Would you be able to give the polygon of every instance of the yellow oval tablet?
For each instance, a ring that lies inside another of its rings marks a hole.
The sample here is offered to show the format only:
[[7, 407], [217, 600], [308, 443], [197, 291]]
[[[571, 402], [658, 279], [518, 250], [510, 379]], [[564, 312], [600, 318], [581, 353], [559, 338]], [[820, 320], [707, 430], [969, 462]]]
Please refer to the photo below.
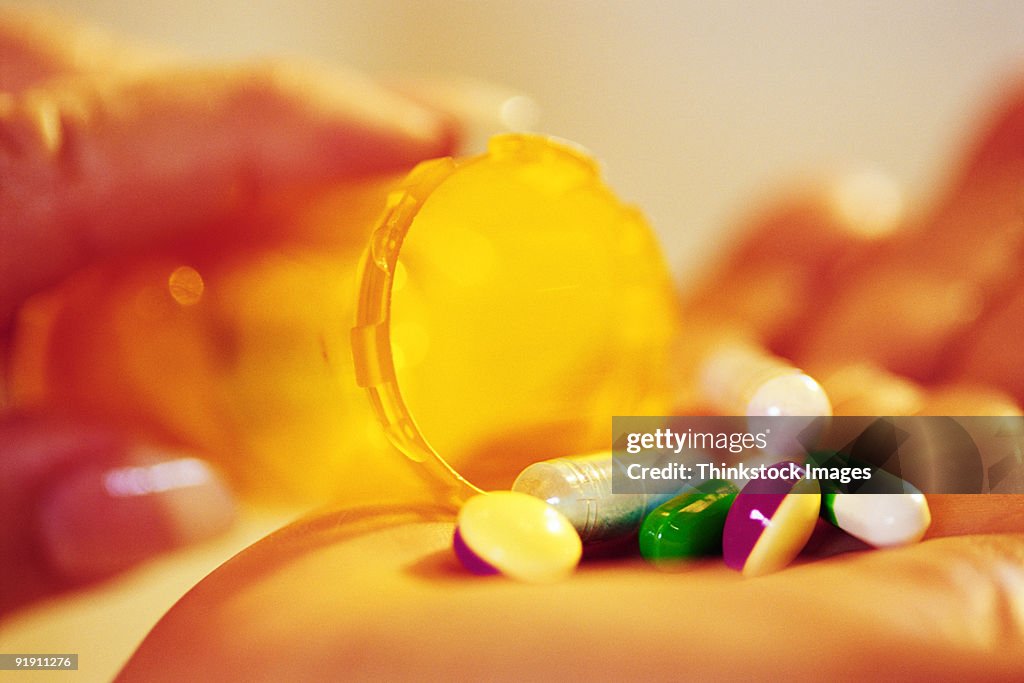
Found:
[[457, 534], [466, 548], [483, 562], [509, 577], [526, 582], [551, 582], [565, 578], [573, 573], [582, 555], [582, 542], [574, 527], [563, 515], [543, 501], [530, 495], [508, 491], [501, 491], [473, 496], [462, 506], [458, 518]]

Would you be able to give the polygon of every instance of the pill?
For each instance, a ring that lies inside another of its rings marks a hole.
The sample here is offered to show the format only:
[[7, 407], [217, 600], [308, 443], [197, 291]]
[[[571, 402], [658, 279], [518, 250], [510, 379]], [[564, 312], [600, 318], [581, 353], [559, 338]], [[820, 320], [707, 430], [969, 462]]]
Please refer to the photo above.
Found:
[[[822, 493], [865, 494], [911, 494], [920, 493], [919, 489], [909, 482], [878, 466], [856, 456], [859, 452], [867, 456], [888, 451], [894, 442], [894, 426], [884, 419], [873, 421], [849, 447], [855, 454], [852, 458], [845, 449], [841, 451], [822, 449], [810, 451], [807, 455], [807, 462], [814, 476], [822, 484]], [[829, 480], [824, 474], [844, 472], [851, 474], [847, 481]], [[853, 471], [859, 471], [857, 477], [852, 476]]]
[[671, 499], [678, 491], [667, 493], [613, 493], [612, 484], [614, 461], [610, 452], [554, 459], [531, 464], [519, 474], [512, 486], [512, 490], [542, 499], [565, 516], [575, 528], [583, 542], [590, 543], [628, 536], [639, 529], [646, 515], [659, 505]]
[[501, 574], [522, 581], [536, 583], [557, 581], [572, 574], [582, 555], [582, 543], [571, 523], [559, 512], [538, 498], [518, 492], [500, 491], [475, 496], [466, 501], [460, 510], [453, 540], [453, 550], [464, 567], [475, 574]]
[[453, 549], [456, 556], [464, 567], [472, 573], [483, 576], [496, 574], [500, 571], [494, 566], [485, 561], [468, 547], [462, 537], [460, 529], [456, 527], [453, 538]]
[[707, 403], [724, 414], [773, 417], [784, 416], [831, 416], [832, 408], [827, 395], [821, 385], [810, 376], [781, 359], [750, 343], [735, 342], [721, 345], [705, 358], [699, 369], [700, 389]]
[[825, 492], [828, 484], [822, 482], [822, 517], [845, 532], [866, 543], [878, 548], [895, 547], [911, 544], [921, 540], [931, 523], [930, 511], [924, 495], [920, 493], [884, 494]]
[[733, 484], [724, 480], [712, 479], [698, 485], [691, 491], [678, 496], [659, 506], [645, 518], [639, 532], [639, 545], [642, 556], [649, 561], [657, 562], [690, 558], [721, 553], [723, 529], [728, 512], [739, 490]]
[[760, 576], [780, 570], [796, 557], [808, 541], [818, 518], [820, 506], [820, 491], [817, 481], [799, 477], [801, 468], [793, 462], [784, 461], [764, 468], [771, 477], [751, 479], [736, 497], [726, 518], [722, 539], [724, 560], [728, 566], [742, 572], [744, 576]]
[[725, 341], [707, 354], [698, 371], [700, 393], [708, 406], [725, 415], [747, 416], [749, 432], [770, 432], [772, 436], [771, 450], [774, 457], [796, 457], [804, 453], [802, 442], [813, 430], [819, 433], [826, 423], [819, 418], [832, 416], [832, 406], [824, 389], [814, 378], [755, 344], [745, 341]]
[[851, 458], [843, 452], [829, 451], [815, 451], [808, 454], [809, 465], [826, 467], [835, 471], [852, 468], [871, 470], [869, 479], [852, 479], [847, 482], [823, 479], [819, 481], [822, 495], [821, 516], [835, 526], [854, 537], [874, 547], [894, 547], [915, 543], [923, 537], [931, 522], [930, 510], [925, 497], [916, 487], [882, 468]]

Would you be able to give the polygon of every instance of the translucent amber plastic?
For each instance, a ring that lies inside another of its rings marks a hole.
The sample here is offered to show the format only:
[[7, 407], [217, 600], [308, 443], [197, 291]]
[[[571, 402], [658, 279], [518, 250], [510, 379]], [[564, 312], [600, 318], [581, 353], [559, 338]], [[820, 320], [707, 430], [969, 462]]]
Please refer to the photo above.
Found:
[[[287, 204], [278, 219], [252, 226], [264, 246], [238, 245], [216, 253], [186, 251], [99, 265], [31, 301], [22, 312], [12, 355], [11, 395], [18, 406], [55, 406], [133, 429], [213, 457], [245, 488], [265, 494], [358, 500], [430, 495], [437, 487], [391, 449], [379, 420], [397, 401], [369, 405], [362, 389], [387, 383], [415, 421], [385, 421], [393, 442], [421, 432], [454, 467], [489, 486], [507, 487], [522, 466], [547, 457], [608, 448], [613, 414], [661, 414], [669, 409], [664, 371], [675, 318], [672, 289], [659, 248], [640, 213], [622, 204], [600, 180], [592, 161], [572, 148], [536, 136], [496, 138], [487, 154], [464, 160], [443, 159], [424, 163], [408, 176], [331, 189]], [[369, 242], [369, 269], [387, 268], [387, 287], [371, 305], [361, 294], [356, 265]], [[356, 308], [369, 312], [351, 334]], [[362, 354], [358, 373], [353, 361], [351, 339]], [[265, 239], [268, 233], [288, 234], [287, 244]]]
[[668, 408], [668, 350], [676, 320], [669, 278], [652, 233], [637, 210], [621, 203], [601, 180], [593, 162], [577, 150], [536, 136], [510, 135], [493, 139], [486, 155], [461, 161], [443, 160], [420, 166], [390, 201], [390, 209], [374, 233], [363, 266], [357, 324], [353, 337], [357, 373], [390, 437], [411, 458], [435, 468], [438, 482], [451, 481], [452, 468], [484, 486], [507, 487], [512, 481], [485, 480], [497, 458], [517, 467], [550, 457], [608, 448], [613, 414], [663, 414]]

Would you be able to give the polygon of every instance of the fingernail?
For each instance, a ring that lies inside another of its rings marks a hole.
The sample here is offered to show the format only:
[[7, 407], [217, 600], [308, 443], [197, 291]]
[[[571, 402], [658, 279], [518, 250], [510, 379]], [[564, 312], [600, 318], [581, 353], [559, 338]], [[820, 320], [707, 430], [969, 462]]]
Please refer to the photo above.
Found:
[[443, 115], [429, 110], [414, 103], [404, 103], [397, 121], [402, 128], [409, 136], [428, 141], [436, 140], [444, 134], [446, 123]]
[[325, 112], [341, 115], [347, 124], [360, 121], [364, 124], [383, 133], [396, 133], [432, 146], [445, 136], [448, 125], [444, 115], [398, 94], [360, 73], [337, 67], [328, 69], [311, 64], [303, 64], [300, 68], [295, 65], [278, 65], [279, 81], [298, 92], [305, 100], [318, 106]]
[[431, 97], [440, 108], [477, 126], [489, 128], [491, 132], [529, 130], [537, 125], [539, 117], [539, 107], [534, 99], [511, 88], [490, 82], [475, 79], [463, 78], [455, 80], [426, 82], [416, 92], [430, 102]]
[[540, 108], [533, 98], [511, 88], [491, 82], [472, 78], [431, 78], [409, 79], [390, 79], [390, 84], [399, 92], [438, 111], [443, 112], [456, 121], [461, 132], [463, 151], [473, 152], [484, 148], [490, 136], [503, 132], [532, 130], [537, 126], [540, 116]]
[[109, 576], [159, 554], [218, 534], [229, 526], [235, 515], [234, 500], [226, 485], [209, 465], [197, 458], [147, 449], [135, 451], [129, 465], [109, 469], [91, 468], [78, 471], [57, 482], [42, 499], [38, 513], [39, 535], [43, 555], [50, 569], [68, 581], [86, 581]]

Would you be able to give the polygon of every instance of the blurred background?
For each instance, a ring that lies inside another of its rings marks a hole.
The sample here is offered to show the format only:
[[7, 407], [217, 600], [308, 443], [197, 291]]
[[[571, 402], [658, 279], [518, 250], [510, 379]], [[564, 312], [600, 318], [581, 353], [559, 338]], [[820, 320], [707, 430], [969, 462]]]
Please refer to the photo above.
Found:
[[661, 235], [677, 275], [686, 274], [706, 260], [710, 238], [734, 227], [752, 200], [796, 178], [859, 164], [893, 174], [909, 190], [912, 206], [923, 204], [948, 172], [948, 163], [971, 130], [968, 124], [991, 104], [1003, 81], [1024, 75], [1024, 4], [1016, 0], [961, 2], [930, 0], [904, 2], [705, 2], [547, 1], [349, 0], [199, 1], [55, 0], [35, 4], [89, 19], [142, 40], [166, 44], [203, 57], [230, 58], [281, 54], [350, 64], [374, 73], [470, 76], [500, 83], [533, 96], [541, 107], [540, 130], [579, 142], [600, 159], [615, 190], [644, 209]]

